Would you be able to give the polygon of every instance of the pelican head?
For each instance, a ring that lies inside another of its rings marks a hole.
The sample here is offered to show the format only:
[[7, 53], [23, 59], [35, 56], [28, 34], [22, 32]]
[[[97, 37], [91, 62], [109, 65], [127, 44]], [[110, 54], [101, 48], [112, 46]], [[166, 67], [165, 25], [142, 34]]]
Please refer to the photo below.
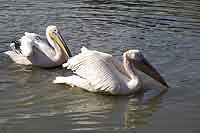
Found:
[[165, 80], [164, 79], [158, 72], [147, 60], [139, 50], [127, 50], [129, 51], [125, 52], [126, 58], [134, 65], [131, 67], [134, 67], [139, 70], [150, 76], [150, 77], [159, 82], [163, 85], [167, 87], [169, 87]]
[[47, 36], [48, 36], [53, 40], [55, 44], [59, 45], [61, 49], [65, 52], [68, 57], [72, 57], [71, 53], [64, 40], [57, 27], [53, 25], [51, 25], [47, 27], [46, 32]]

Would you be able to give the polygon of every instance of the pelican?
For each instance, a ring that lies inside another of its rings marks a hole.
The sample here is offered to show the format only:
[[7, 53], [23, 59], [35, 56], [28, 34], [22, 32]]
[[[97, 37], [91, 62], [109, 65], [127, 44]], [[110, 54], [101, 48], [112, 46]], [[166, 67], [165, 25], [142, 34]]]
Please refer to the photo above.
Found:
[[72, 75], [64, 77], [65, 76], [58, 76], [52, 83], [64, 83], [72, 86], [76, 86], [84, 89], [91, 92], [96, 92], [105, 94], [118, 95], [127, 95], [135, 93], [142, 89], [142, 84], [141, 79], [136, 69], [140, 70], [148, 75], [157, 81], [164, 85], [163, 90], [167, 90], [168, 86], [164, 79], [161, 76], [152, 65], [148, 62], [140, 51], [134, 49], [126, 51], [123, 55], [123, 62], [121, 63], [112, 57], [112, 55], [94, 50], [90, 50], [85, 47], [81, 48], [81, 53], [69, 59], [67, 63], [63, 64], [63, 67], [67, 67], [67, 69], [71, 69], [74, 73]]
[[11, 50], [5, 52], [13, 61], [19, 64], [30, 65], [38, 66], [40, 67], [47, 68], [56, 67], [61, 65], [66, 62], [71, 55], [70, 51], [66, 44], [57, 27], [53, 25], [51, 25], [46, 28], [46, 37], [33, 33], [31, 33], [25, 32], [25, 35], [23, 36], [18, 40], [17, 40], [10, 44]]

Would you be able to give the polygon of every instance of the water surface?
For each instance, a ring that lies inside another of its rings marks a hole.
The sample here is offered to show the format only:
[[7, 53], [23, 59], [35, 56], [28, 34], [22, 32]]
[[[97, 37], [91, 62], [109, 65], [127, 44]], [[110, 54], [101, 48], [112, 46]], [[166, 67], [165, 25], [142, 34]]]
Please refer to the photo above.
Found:
[[51, 24], [57, 25], [60, 29], [63, 35], [74, 55], [78, 53], [80, 48], [83, 46], [112, 54], [117, 59], [122, 60], [121, 56], [124, 51], [134, 48], [142, 50], [146, 57], [160, 71], [171, 87], [167, 93], [160, 97], [151, 100], [147, 100], [155, 93], [153, 90], [160, 87], [154, 81], [144, 76], [146, 91], [143, 96], [136, 98], [132, 96], [124, 97], [118, 97], [98, 95], [80, 90], [80, 89], [62, 85], [55, 85], [51, 83], [55, 76], [62, 75], [65, 71], [59, 68], [47, 70], [29, 66], [16, 65], [2, 54], [0, 56], [0, 133], [53, 133], [57, 132], [61, 133], [68, 132], [128, 132], [132, 133], [134, 131], [153, 133], [167, 132], [198, 133], [200, 129], [199, 125], [200, 121], [200, 108], [199, 104], [200, 98], [200, 66], [200, 0], [194, 0], [119, 0], [59, 0], [55, 1], [51, 0], [36, 1], [18, 0], [1, 0], [0, 9], [0, 51], [4, 51], [8, 49], [7, 45], [12, 41], [22, 36], [25, 31], [34, 32], [44, 35], [45, 28]]

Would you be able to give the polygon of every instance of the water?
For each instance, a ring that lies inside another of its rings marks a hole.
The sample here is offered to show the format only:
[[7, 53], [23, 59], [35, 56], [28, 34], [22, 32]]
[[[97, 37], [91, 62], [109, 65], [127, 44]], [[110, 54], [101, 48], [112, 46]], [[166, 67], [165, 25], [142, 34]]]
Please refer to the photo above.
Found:
[[[134, 48], [141, 49], [151, 63], [160, 71], [171, 87], [168, 92], [161, 96], [151, 100], [148, 100], [153, 93], [147, 90], [141, 98], [136, 98], [132, 96], [122, 97], [118, 97], [98, 95], [80, 90], [80, 89], [62, 85], [55, 85], [51, 83], [55, 76], [60, 75], [65, 71], [59, 68], [46, 70], [29, 66], [22, 66], [13, 63], [1, 53], [0, 58], [0, 133], [53, 133], [57, 132], [61, 133], [68, 132], [127, 132], [131, 133], [135, 131], [153, 133], [158, 132], [169, 133], [167, 132], [198, 133], [200, 130], [200, 108], [199, 104], [200, 98], [200, 66], [200, 0], [192, 0], [188, 1], [184, 0], [111, 0], [110, 1], [104, 0], [57, 0], [56, 2], [52, 0], [35, 1], [19, 0], [1, 0], [0, 9], [0, 51], [6, 50], [9, 43], [13, 40], [20, 37], [25, 31], [38, 33], [43, 35], [47, 25], [53, 24], [59, 27], [73, 54], [77, 54], [82, 46], [109, 53], [120, 60], [123, 52], [129, 49]], [[154, 81], [144, 76], [146, 89], [153, 90], [160, 87]]]

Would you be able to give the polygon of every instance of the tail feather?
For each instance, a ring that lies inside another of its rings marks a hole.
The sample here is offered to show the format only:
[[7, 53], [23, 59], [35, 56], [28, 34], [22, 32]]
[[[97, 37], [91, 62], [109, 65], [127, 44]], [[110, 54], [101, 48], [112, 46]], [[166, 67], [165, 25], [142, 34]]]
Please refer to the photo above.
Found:
[[59, 76], [55, 78], [57, 79], [53, 80], [53, 83], [58, 84], [67, 84], [73, 87], [75, 86], [81, 88], [86, 89], [84, 90], [93, 91], [91, 90], [92, 88], [90, 84], [87, 80], [80, 77], [76, 75], [71, 75], [73, 76], [66, 76], [68, 77]]

